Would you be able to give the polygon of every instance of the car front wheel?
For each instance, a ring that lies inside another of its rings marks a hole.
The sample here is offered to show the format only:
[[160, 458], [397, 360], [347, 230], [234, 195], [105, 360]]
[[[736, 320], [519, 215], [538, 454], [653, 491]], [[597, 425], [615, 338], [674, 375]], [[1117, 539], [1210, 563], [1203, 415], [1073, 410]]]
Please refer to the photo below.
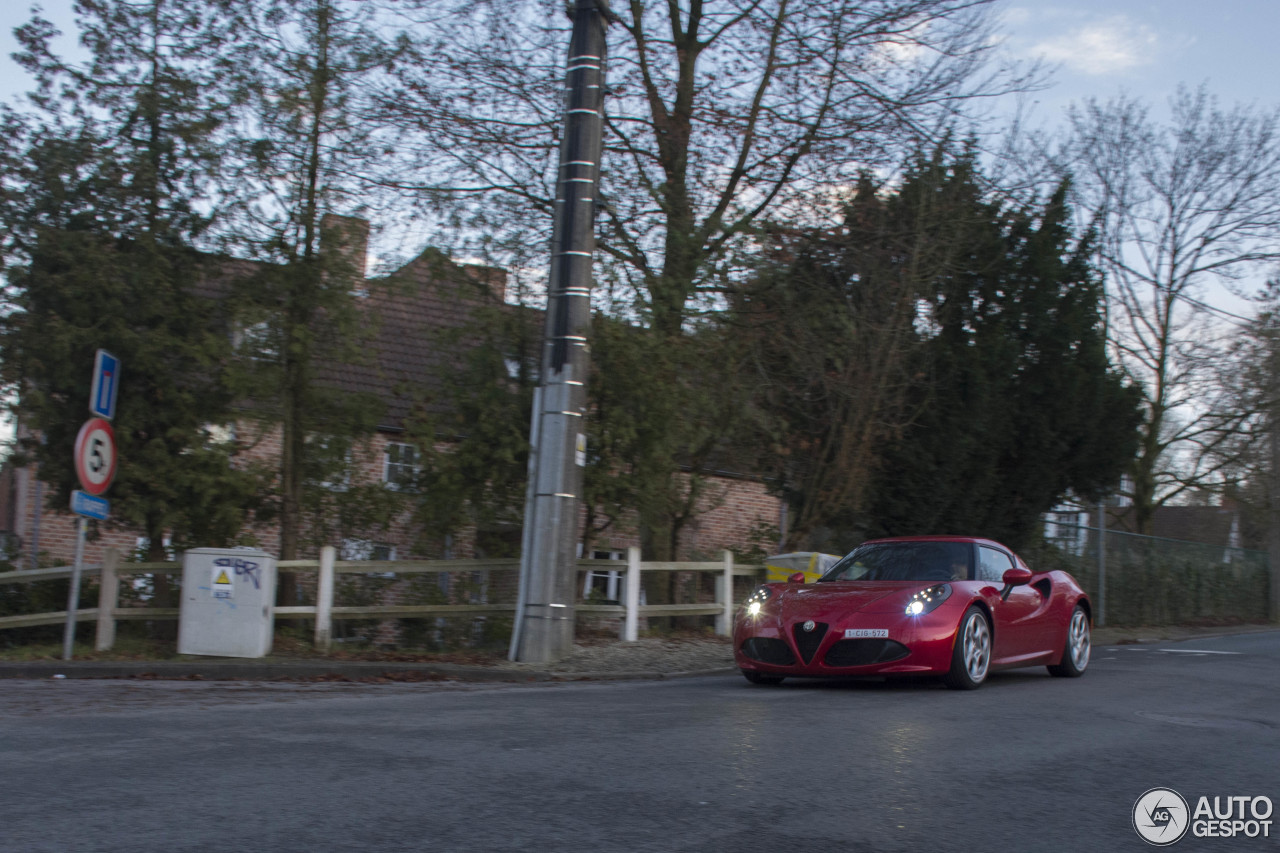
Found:
[[986, 678], [991, 658], [992, 642], [990, 627], [984, 612], [978, 606], [971, 606], [965, 613], [960, 623], [955, 640], [950, 671], [943, 678], [944, 685], [952, 689], [972, 690], [980, 686]]
[[1080, 605], [1076, 605], [1073, 612], [1066, 639], [1061, 663], [1046, 667], [1051, 675], [1059, 677], [1078, 677], [1083, 674], [1089, 662], [1091, 647], [1090, 621], [1088, 615]]

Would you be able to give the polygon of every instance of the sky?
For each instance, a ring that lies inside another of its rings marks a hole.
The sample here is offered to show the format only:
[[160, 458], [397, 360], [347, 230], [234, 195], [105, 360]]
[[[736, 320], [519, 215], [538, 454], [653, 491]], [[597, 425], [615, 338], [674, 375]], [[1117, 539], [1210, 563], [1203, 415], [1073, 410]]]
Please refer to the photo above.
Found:
[[[1066, 107], [1089, 97], [1106, 100], [1122, 93], [1150, 103], [1155, 116], [1161, 116], [1168, 101], [1180, 85], [1192, 87], [1202, 85], [1226, 107], [1239, 103], [1270, 110], [1280, 104], [1280, 94], [1274, 85], [1280, 65], [1275, 52], [1275, 34], [1280, 31], [1280, 4], [1271, 0], [1164, 0], [1142, 3], [1119, 0], [1070, 0], [1057, 3], [1002, 3], [999, 11], [1005, 36], [1001, 48], [1010, 58], [1039, 59], [1052, 66], [1051, 86], [1028, 97], [1032, 125], [1052, 126], [1061, 121]], [[1252, 316], [1255, 307], [1219, 286], [1210, 286], [1205, 293], [1206, 302], [1237, 315]], [[1273, 271], [1259, 271], [1257, 278], [1246, 279], [1237, 286], [1246, 291], [1258, 288]]]
[[1143, 3], [1120, 0], [1071, 0], [1058, 3], [1003, 3], [999, 8], [1005, 31], [1004, 50], [1018, 58], [1040, 57], [1056, 66], [1052, 87], [1037, 94], [1038, 110], [1048, 116], [1059, 114], [1071, 101], [1089, 97], [1108, 98], [1122, 91], [1154, 103], [1164, 103], [1180, 83], [1195, 86], [1203, 83], [1226, 104], [1241, 102], [1273, 107], [1280, 101], [1275, 88], [1276, 57], [1275, 37], [1280, 28], [1280, 4], [1270, 0], [1165, 0]]
[[[1057, 66], [1053, 87], [1037, 96], [1046, 111], [1058, 111], [1072, 100], [1090, 96], [1108, 97], [1120, 90], [1155, 101], [1162, 101], [1181, 82], [1194, 85], [1204, 82], [1224, 100], [1274, 104], [1279, 100], [1275, 92], [1275, 35], [1280, 29], [1280, 4], [1272, 0], [1162, 0], [1148, 3], [1131, 0], [1068, 0], [1030, 3], [1004, 0], [995, 6], [1005, 29], [1004, 51], [1019, 58], [1041, 57]], [[0, 5], [0, 99], [8, 100], [25, 89], [25, 74], [8, 56], [18, 47], [11, 30], [29, 18], [29, 4], [14, 0]], [[44, 14], [66, 33], [74, 32], [70, 0], [44, 0]], [[74, 38], [64, 35], [64, 50], [74, 47]]]

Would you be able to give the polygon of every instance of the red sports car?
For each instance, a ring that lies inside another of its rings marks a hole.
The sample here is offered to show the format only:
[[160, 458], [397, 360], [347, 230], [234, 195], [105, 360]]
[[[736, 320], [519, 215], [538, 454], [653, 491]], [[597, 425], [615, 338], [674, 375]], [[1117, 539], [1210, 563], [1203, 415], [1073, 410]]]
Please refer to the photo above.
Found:
[[975, 689], [993, 669], [1045, 665], [1054, 676], [1078, 677], [1086, 670], [1090, 653], [1091, 604], [1076, 580], [1064, 571], [1032, 572], [1013, 551], [994, 541], [973, 537], [933, 536], [871, 540], [856, 548], [811, 585], [794, 575], [790, 583], [769, 583], [757, 588], [737, 614], [734, 631], [735, 662], [749, 681], [758, 684], [778, 683], [786, 677], [938, 674], [951, 689]]

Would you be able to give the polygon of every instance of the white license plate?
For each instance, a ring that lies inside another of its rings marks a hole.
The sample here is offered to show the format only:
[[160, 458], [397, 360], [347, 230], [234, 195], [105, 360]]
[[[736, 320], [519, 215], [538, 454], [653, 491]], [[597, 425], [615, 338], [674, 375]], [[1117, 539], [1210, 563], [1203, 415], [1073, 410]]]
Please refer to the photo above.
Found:
[[848, 639], [855, 638], [888, 638], [888, 629], [846, 629], [844, 633], [844, 638]]

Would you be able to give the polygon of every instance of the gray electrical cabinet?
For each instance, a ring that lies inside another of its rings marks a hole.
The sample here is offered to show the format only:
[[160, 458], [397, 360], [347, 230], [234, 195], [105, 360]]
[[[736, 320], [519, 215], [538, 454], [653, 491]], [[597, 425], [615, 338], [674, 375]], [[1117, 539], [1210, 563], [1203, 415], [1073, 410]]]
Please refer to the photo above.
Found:
[[264, 552], [251, 550], [202, 548], [184, 551], [178, 646], [179, 654], [254, 658], [263, 657], [271, 651], [273, 634], [273, 611], [276, 583], [276, 562], [274, 557]]

